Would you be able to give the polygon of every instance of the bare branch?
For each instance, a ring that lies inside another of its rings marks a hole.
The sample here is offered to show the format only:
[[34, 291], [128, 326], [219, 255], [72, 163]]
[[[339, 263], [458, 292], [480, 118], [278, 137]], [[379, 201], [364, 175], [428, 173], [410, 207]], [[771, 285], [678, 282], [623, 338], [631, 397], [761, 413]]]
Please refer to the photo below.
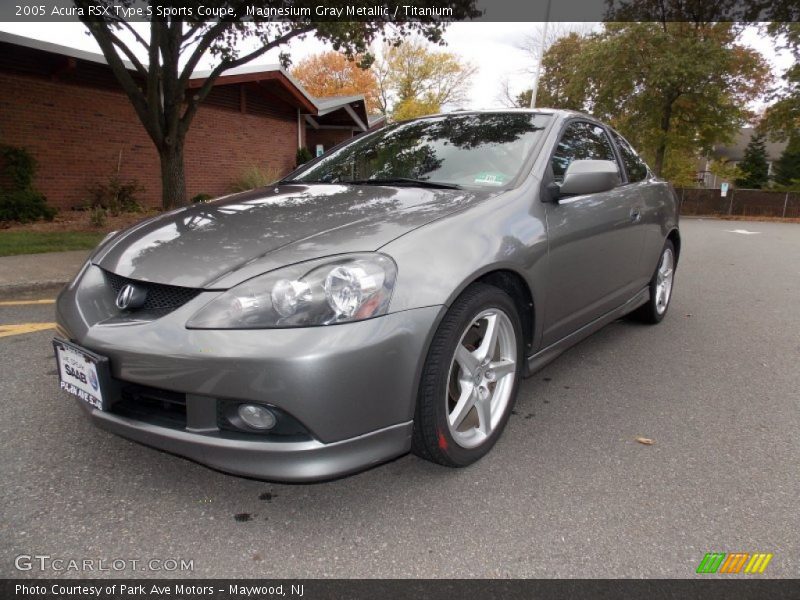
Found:
[[190, 26], [184, 34], [181, 39], [181, 43], [185, 43], [191, 40], [195, 33], [199, 31], [207, 23], [200, 21], [202, 22], [197, 22]]
[[501, 80], [499, 91], [495, 99], [504, 106], [510, 108], [515, 108], [519, 107], [516, 97], [512, 92], [509, 78], [506, 76]]
[[550, 23], [547, 29], [547, 34], [545, 38], [543, 24], [538, 24], [536, 29], [529, 34], [525, 36], [522, 42], [516, 45], [516, 47], [526, 53], [533, 61], [532, 65], [527, 69], [530, 74], [534, 73], [536, 69], [536, 65], [541, 56], [543, 41], [544, 43], [544, 53], [560, 39], [574, 33], [581, 37], [588, 36], [597, 27], [595, 23], [588, 22], [584, 23]]
[[[201, 38], [201, 44], [207, 42], [206, 47], [199, 55], [194, 51], [190, 60], [197, 56], [197, 60], [194, 61], [194, 66], [189, 71], [190, 75], [199, 59], [218, 35], [222, 33], [226, 27], [235, 22], [237, 18], [230, 16], [226, 16], [219, 20], [215, 26], [209, 29]], [[204, 22], [196, 22], [180, 38], [181, 45], [189, 42], [192, 38], [206, 23]], [[242, 7], [246, 4], [246, 0], [236, 3], [229, 3], [231, 9], [232, 7], [237, 14]], [[209, 37], [210, 31], [216, 31], [216, 36]], [[216, 27], [221, 23], [225, 23], [222, 27]]]
[[134, 66], [140, 75], [145, 78], [147, 77], [147, 70], [138, 58], [126, 44], [115, 34], [108, 28], [108, 34], [112, 42], [128, 59]]
[[223, 72], [247, 63], [261, 56], [270, 50], [283, 44], [296, 37], [314, 30], [314, 24], [309, 24], [304, 27], [292, 30], [275, 39], [252, 52], [235, 59], [224, 59], [213, 69], [202, 85], [189, 100], [187, 107], [181, 119], [181, 124], [178, 135], [184, 135], [197, 111], [200, 104], [212, 89], [216, 80]]
[[179, 79], [180, 86], [186, 87], [193, 72], [202, 57], [216, 39], [225, 29], [232, 24], [228, 21], [220, 20], [203, 35], [198, 45], [193, 51], [184, 67]]
[[112, 17], [112, 21], [117, 23], [129, 31], [137, 42], [143, 46], [147, 50], [149, 50], [149, 46], [142, 36], [134, 29], [130, 23], [126, 21], [122, 18]]
[[159, 129], [160, 139], [163, 139], [163, 133], [165, 125], [161, 108], [161, 100], [159, 54], [160, 38], [162, 33], [161, 24], [153, 20], [150, 25], [151, 31], [149, 49], [149, 58], [147, 84], [147, 102], [151, 118], [156, 122]]
[[[148, 102], [131, 73], [115, 49], [119, 46], [113, 41], [114, 36], [110, 30], [107, 22], [94, 21], [87, 18], [81, 18], [82, 22], [90, 31], [96, 40], [108, 64], [124, 91], [128, 96], [137, 114], [154, 142], [158, 143], [160, 135], [158, 123], [154, 122], [148, 108]], [[76, 5], [85, 7], [86, 3], [82, 0], [77, 0]], [[125, 45], [120, 40], [120, 44]], [[84, 11], [88, 14], [88, 10]]]

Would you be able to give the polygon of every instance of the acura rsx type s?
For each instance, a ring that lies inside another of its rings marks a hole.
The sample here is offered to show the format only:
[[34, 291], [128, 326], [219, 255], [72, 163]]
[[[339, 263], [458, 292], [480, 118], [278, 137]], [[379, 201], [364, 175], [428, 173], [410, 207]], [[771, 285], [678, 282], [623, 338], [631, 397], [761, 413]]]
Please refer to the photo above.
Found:
[[629, 144], [612, 129], [580, 113], [539, 110], [459, 112], [399, 123], [348, 141], [268, 187], [165, 213], [104, 239], [57, 301], [58, 337], [54, 340], [62, 389], [72, 392], [98, 427], [231, 473], [282, 481], [309, 481], [347, 474], [411, 451], [429, 460], [455, 467], [472, 464], [492, 448], [510, 416], [520, 379], [609, 322], [631, 312], [649, 323], [659, 323], [668, 309], [680, 247], [675, 195], [669, 184], [654, 177]]

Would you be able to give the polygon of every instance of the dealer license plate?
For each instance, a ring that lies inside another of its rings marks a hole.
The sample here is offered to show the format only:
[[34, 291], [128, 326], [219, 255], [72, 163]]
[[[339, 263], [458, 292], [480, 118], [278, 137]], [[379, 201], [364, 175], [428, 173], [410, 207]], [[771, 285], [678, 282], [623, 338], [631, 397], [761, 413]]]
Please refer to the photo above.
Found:
[[95, 408], [102, 410], [106, 410], [106, 399], [104, 395], [104, 389], [108, 384], [108, 359], [70, 343], [59, 339], [54, 339], [53, 344], [56, 356], [61, 389], [79, 398]]

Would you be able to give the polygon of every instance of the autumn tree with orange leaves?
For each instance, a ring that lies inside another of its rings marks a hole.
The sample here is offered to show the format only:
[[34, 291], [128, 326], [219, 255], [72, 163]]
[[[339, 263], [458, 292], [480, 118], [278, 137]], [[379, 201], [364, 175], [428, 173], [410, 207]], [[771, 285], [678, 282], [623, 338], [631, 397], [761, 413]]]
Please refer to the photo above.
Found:
[[379, 95], [379, 90], [375, 74], [371, 69], [360, 68], [359, 64], [362, 57], [356, 56], [350, 59], [340, 52], [334, 51], [328, 51], [310, 56], [300, 61], [292, 68], [291, 73], [306, 89], [310, 93], [317, 97], [364, 95], [368, 113], [373, 114], [380, 112]]

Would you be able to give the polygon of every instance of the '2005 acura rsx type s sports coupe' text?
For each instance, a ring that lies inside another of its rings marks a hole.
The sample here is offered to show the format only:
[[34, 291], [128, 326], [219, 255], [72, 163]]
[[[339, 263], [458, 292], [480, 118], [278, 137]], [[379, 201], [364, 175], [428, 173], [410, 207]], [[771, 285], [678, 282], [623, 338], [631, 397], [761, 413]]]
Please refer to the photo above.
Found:
[[675, 195], [669, 184], [655, 177], [624, 138], [605, 125], [577, 112], [538, 110], [457, 112], [398, 123], [347, 141], [270, 186], [165, 213], [106, 238], [57, 300], [58, 335], [54, 342], [62, 388], [74, 394], [95, 424], [109, 431], [228, 472], [279, 481], [311, 481], [350, 473], [409, 452], [447, 466], [465, 466], [481, 458], [496, 443], [511, 413], [520, 379], [602, 326], [631, 312], [650, 324], [660, 322], [668, 309], [680, 247]]

